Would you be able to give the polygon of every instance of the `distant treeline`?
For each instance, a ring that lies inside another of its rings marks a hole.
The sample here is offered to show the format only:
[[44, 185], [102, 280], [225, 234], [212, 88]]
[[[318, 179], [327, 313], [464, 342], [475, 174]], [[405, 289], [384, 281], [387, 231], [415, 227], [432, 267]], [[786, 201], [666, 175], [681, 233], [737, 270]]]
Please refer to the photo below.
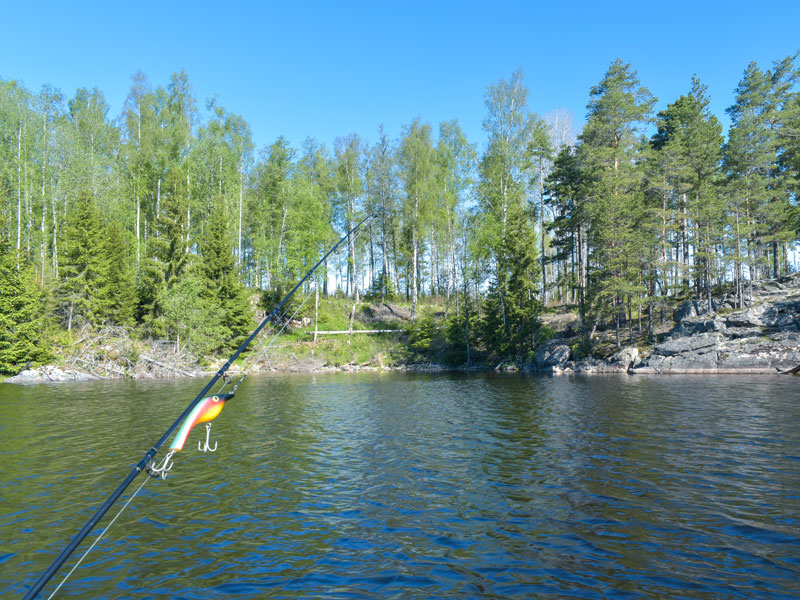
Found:
[[544, 305], [574, 304], [587, 331], [597, 322], [633, 325], [634, 315], [652, 318], [673, 299], [692, 295], [710, 302], [713, 288], [726, 284], [739, 304], [747, 294], [747, 281], [789, 272], [800, 223], [797, 199], [800, 165], [800, 98], [795, 54], [764, 70], [751, 62], [738, 85], [727, 141], [717, 118], [709, 111], [707, 89], [695, 76], [687, 82], [688, 92], [655, 114], [655, 100], [629, 64], [616, 60], [589, 93], [586, 120], [579, 133], [563, 110], [541, 117], [528, 111], [528, 92], [520, 71], [486, 89], [485, 147], [469, 143], [455, 119], [434, 127], [418, 119], [404, 126], [397, 140], [380, 128], [372, 145], [353, 134], [336, 139], [332, 150], [309, 138], [297, 149], [283, 139], [256, 150], [247, 121], [211, 100], [200, 111], [185, 72], [175, 73], [166, 87], [152, 87], [141, 73], [135, 75], [121, 115], [113, 117], [101, 90], [79, 89], [71, 99], [47, 85], [36, 94], [14, 80], [0, 80], [0, 227], [3, 285], [0, 315], [9, 325], [0, 339], [0, 372], [41, 356], [43, 326], [23, 328], [20, 319], [55, 323], [64, 330], [109, 324], [130, 326], [146, 336], [175, 338], [201, 354], [225, 350], [251, 327], [249, 299], [255, 289], [276, 297], [303, 274], [340, 235], [368, 213], [377, 217], [316, 279], [324, 293], [387, 299], [401, 295], [416, 309], [421, 296], [446, 298], [451, 343], [514, 357], [530, 352], [542, 335], [538, 317]]

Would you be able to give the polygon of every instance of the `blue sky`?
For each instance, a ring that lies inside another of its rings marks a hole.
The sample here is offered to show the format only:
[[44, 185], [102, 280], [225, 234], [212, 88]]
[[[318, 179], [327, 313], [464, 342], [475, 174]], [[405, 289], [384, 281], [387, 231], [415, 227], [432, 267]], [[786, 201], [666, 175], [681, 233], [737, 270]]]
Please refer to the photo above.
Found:
[[120, 113], [133, 73], [142, 69], [153, 85], [167, 85], [170, 73], [185, 68], [201, 108], [213, 94], [227, 110], [241, 115], [249, 122], [258, 148], [284, 134], [296, 148], [307, 135], [331, 146], [335, 137], [354, 132], [373, 142], [381, 122], [391, 136], [398, 136], [402, 125], [417, 117], [436, 126], [442, 120], [458, 118], [470, 141], [483, 144], [484, 96], [487, 86], [522, 67], [530, 93], [530, 108], [541, 115], [558, 108], [572, 111], [577, 126], [583, 123], [589, 88], [597, 83], [615, 57], [631, 63], [662, 108], [688, 90], [693, 72], [708, 86], [714, 113], [727, 125], [724, 109], [733, 102], [733, 92], [748, 62], [755, 60], [763, 68], [800, 49], [800, 2], [783, 0], [760, 3], [731, 1], [650, 3], [644, 2], [446, 2], [209, 2], [39, 2], [32, 0], [3, 7], [5, 26], [0, 41], [0, 78], [21, 80], [33, 92], [49, 82], [70, 97], [78, 87], [100, 87], [111, 106], [110, 116]]

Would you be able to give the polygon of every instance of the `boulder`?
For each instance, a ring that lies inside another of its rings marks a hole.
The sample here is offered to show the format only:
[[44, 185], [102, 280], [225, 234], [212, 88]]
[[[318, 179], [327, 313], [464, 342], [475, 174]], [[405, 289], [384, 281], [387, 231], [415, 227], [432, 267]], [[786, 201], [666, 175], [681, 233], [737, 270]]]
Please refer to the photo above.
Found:
[[759, 337], [763, 335], [762, 329], [755, 327], [727, 327], [725, 333], [727, 338], [732, 339], [742, 339], [746, 338]]
[[703, 333], [690, 337], [686, 337], [671, 339], [656, 345], [653, 352], [660, 355], [667, 356], [682, 354], [690, 352], [701, 353], [704, 349], [707, 353], [723, 340], [723, 335], [718, 332], [712, 332], [710, 333]]
[[588, 357], [579, 361], [565, 363], [576, 373], [598, 373], [598, 367], [603, 362], [593, 357]]
[[[707, 301], [703, 300], [687, 300], [677, 305], [673, 313], [673, 320], [679, 323], [685, 319], [694, 317], [698, 317], [709, 313]], [[723, 307], [725, 303], [724, 301], [711, 298], [712, 311], [716, 311]]]
[[639, 362], [639, 350], [635, 347], [626, 347], [616, 353], [609, 358], [607, 362], [610, 366], [618, 366], [624, 368], [625, 371], [636, 363]]
[[685, 319], [693, 317], [697, 317], [707, 312], [705, 304], [694, 300], [689, 300], [678, 304], [673, 313], [673, 320], [679, 323]]
[[52, 367], [45, 366], [34, 369], [27, 369], [12, 377], [5, 380], [5, 383], [19, 384], [56, 383], [72, 381], [86, 381], [99, 379], [98, 377], [87, 373], [64, 367]]
[[516, 372], [520, 370], [518, 365], [514, 362], [507, 361], [503, 361], [496, 366], [495, 369], [496, 372]]
[[726, 318], [726, 325], [729, 327], [771, 327], [776, 325], [780, 313], [776, 305], [767, 303], [756, 305], [745, 310], [732, 313]]
[[543, 370], [550, 367], [561, 366], [565, 363], [570, 360], [572, 352], [570, 347], [561, 340], [556, 339], [546, 342], [534, 352], [533, 365], [536, 370]]
[[725, 321], [719, 317], [715, 316], [713, 318], [697, 317], [688, 317], [678, 322], [671, 332], [670, 337], [674, 339], [677, 338], [691, 336], [701, 333], [720, 331], [724, 331], [726, 327]]
[[797, 320], [794, 315], [783, 313], [778, 316], [774, 326], [779, 329], [783, 331], [798, 331]]

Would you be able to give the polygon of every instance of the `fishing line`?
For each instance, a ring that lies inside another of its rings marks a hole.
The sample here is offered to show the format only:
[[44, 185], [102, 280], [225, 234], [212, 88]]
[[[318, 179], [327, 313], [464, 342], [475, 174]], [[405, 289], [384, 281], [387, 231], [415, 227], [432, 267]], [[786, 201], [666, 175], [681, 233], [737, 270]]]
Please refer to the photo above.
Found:
[[[206, 397], [208, 393], [221, 378], [224, 382], [231, 381], [226, 372], [230, 367], [260, 333], [284, 308], [292, 297], [323, 263], [351, 236], [355, 235], [366, 222], [375, 217], [375, 213], [366, 216], [339, 239], [314, 265], [258, 325], [177, 418], [145, 454], [117, 487], [76, 534], [24, 595], [23, 600], [33, 600], [69, 557], [110, 509], [137, 476], [146, 471], [151, 475], [151, 462], [162, 446], [177, 430], [178, 436], [187, 435], [193, 424], [186, 420], [190, 417], [201, 419], [196, 422], [206, 422], [216, 417], [225, 401], [234, 396], [230, 395]], [[134, 493], [117, 515], [115, 520], [133, 497]], [[180, 449], [175, 447], [167, 456]], [[165, 461], [162, 471], [168, 469]]]
[[[249, 368], [242, 376], [240, 380], [235, 385], [231, 391], [231, 393], [235, 393], [238, 388], [247, 376], [258, 363], [266, 354], [266, 352], [272, 345], [309, 299], [315, 289], [310, 290], [302, 302], [289, 318], [284, 323], [280, 329], [273, 337], [260, 351]], [[288, 311], [288, 310], [283, 314], [284, 318]]]
[[133, 499], [146, 484], [150, 479], [149, 477], [144, 479], [142, 483], [133, 493], [117, 513], [89, 547], [88, 548], [48, 597], [47, 600], [51, 600], [53, 597], [63, 585], [105, 534], [121, 514], [128, 506]]
[[[133, 499], [151, 478], [144, 478], [142, 483], [128, 499], [108, 524], [87, 549], [48, 597], [47, 600], [51, 600], [58, 591], [66, 582], [87, 556], [99, 542], [121, 514], [129, 505]], [[285, 318], [289, 311], [285, 311], [280, 318], [284, 320], [284, 324], [280, 329], [256, 355], [252, 363], [232, 389], [231, 393], [235, 393], [238, 388], [247, 376], [263, 357], [267, 351], [283, 332], [288, 325], [307, 302], [315, 288], [312, 288], [304, 299], [287, 320]], [[230, 382], [230, 378], [226, 377], [224, 382], [218, 393], [220, 393]]]

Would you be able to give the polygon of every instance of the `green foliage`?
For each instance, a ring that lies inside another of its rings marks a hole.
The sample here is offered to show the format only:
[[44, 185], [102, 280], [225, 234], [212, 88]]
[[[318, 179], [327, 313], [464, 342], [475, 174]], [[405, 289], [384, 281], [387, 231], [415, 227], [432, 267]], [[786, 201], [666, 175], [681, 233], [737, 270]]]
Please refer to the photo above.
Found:
[[555, 337], [555, 333], [553, 329], [545, 325], [541, 325], [538, 330], [537, 335], [537, 345], [542, 344]]
[[571, 346], [572, 355], [574, 360], [581, 360], [592, 355], [593, 351], [593, 345], [588, 335], [584, 336], [581, 336], [579, 340], [573, 343]]
[[[486, 149], [479, 155], [456, 121], [443, 121], [435, 127], [418, 118], [405, 125], [395, 140], [381, 127], [373, 147], [353, 133], [337, 139], [332, 151], [310, 138], [297, 150], [281, 137], [256, 156], [248, 123], [213, 100], [199, 111], [187, 74], [178, 71], [162, 86], [152, 86], [137, 72], [121, 115], [112, 115], [100, 89], [80, 89], [70, 98], [48, 86], [35, 94], [16, 81], [0, 80], [0, 233], [11, 242], [20, 271], [53, 293], [49, 310], [64, 328], [123, 324], [146, 336], [178, 338], [198, 352], [223, 352], [236, 345], [253, 326], [248, 295], [265, 292], [271, 309], [336, 239], [367, 213], [377, 216], [319, 270], [317, 281], [323, 289], [320, 322], [330, 321], [332, 329], [346, 329], [352, 300], [363, 292], [374, 301], [406, 295], [415, 311], [441, 296], [448, 317], [424, 320], [413, 336], [413, 356], [454, 364], [466, 358], [466, 327], [452, 301], [481, 306], [480, 317], [470, 313], [470, 352], [522, 357], [549, 332], [537, 323], [543, 301], [576, 304], [584, 324], [627, 323], [632, 332], [635, 312], [683, 297], [702, 297], [730, 280], [740, 307], [746, 281], [786, 273], [800, 232], [800, 93], [795, 54], [764, 69], [753, 63], [746, 67], [729, 110], [731, 129], [723, 145], [721, 124], [711, 112], [706, 87], [693, 77], [690, 91], [664, 106], [653, 121], [654, 100], [629, 64], [616, 60], [589, 93], [587, 120], [574, 147], [563, 147], [563, 135], [529, 110], [529, 95], [520, 71], [488, 87], [486, 94]], [[332, 343], [338, 356], [350, 363], [382, 345], [353, 338], [349, 344]], [[654, 123], [657, 129], [649, 142], [643, 136]]]
[[368, 301], [391, 301], [396, 299], [396, 292], [391, 278], [385, 277], [383, 273], [379, 273], [370, 286], [364, 294], [364, 299]]
[[41, 293], [34, 283], [30, 270], [26, 268], [19, 269], [17, 258], [8, 241], [0, 236], [0, 374], [16, 374], [28, 363], [35, 364], [46, 361], [49, 357], [49, 348], [44, 335], [44, 326], [43, 309], [41, 305]]
[[644, 225], [649, 221], [644, 201], [643, 172], [635, 157], [642, 143], [638, 135], [648, 123], [655, 100], [646, 88], [641, 87], [637, 75], [629, 65], [617, 59], [610, 67], [598, 86], [592, 88], [587, 121], [580, 139], [582, 143], [579, 149], [589, 174], [589, 200], [587, 207], [589, 231], [600, 270], [590, 287], [593, 308], [598, 315], [616, 315], [618, 323], [624, 300], [645, 290], [641, 280], [641, 263], [642, 249], [652, 247], [651, 231]]
[[435, 353], [442, 340], [442, 336], [440, 331], [431, 314], [426, 314], [415, 320], [409, 329], [409, 338], [408, 347], [413, 352], [427, 357]]
[[86, 322], [97, 327], [105, 323], [132, 326], [136, 299], [133, 274], [124, 233], [118, 223], [104, 224], [95, 202], [89, 191], [84, 189], [76, 199], [74, 209], [67, 222], [64, 237], [65, 248], [61, 270], [61, 284], [57, 291], [62, 321], [70, 330], [75, 322]]
[[98, 306], [101, 321], [131, 327], [135, 324], [135, 313], [137, 300], [135, 282], [135, 274], [132, 268], [131, 256], [125, 233], [119, 223], [113, 221], [103, 229], [104, 239], [100, 249], [107, 264], [101, 297], [105, 300], [102, 306]]
[[207, 356], [216, 352], [228, 337], [228, 332], [224, 325], [225, 314], [223, 308], [211, 302], [207, 282], [195, 270], [191, 270], [170, 286], [161, 290], [157, 299], [161, 309], [157, 324], [158, 330], [177, 340], [179, 344], [200, 356]]
[[226, 218], [222, 208], [218, 207], [212, 214], [209, 220], [206, 233], [200, 244], [201, 255], [203, 259], [200, 265], [200, 270], [204, 278], [207, 291], [206, 296], [210, 311], [221, 310], [220, 324], [225, 332], [221, 339], [226, 341], [214, 349], [235, 348], [241, 344], [253, 328], [252, 314], [247, 291], [239, 279], [239, 272], [232, 249]]
[[[452, 366], [461, 366], [467, 364], [468, 352], [467, 346], [468, 342], [467, 333], [467, 325], [464, 314], [459, 314], [451, 313], [444, 322], [444, 333], [446, 344], [442, 354], [442, 362], [447, 365]], [[470, 317], [469, 328], [472, 332], [477, 328], [477, 316], [473, 315]], [[471, 352], [469, 355], [472, 358]]]

